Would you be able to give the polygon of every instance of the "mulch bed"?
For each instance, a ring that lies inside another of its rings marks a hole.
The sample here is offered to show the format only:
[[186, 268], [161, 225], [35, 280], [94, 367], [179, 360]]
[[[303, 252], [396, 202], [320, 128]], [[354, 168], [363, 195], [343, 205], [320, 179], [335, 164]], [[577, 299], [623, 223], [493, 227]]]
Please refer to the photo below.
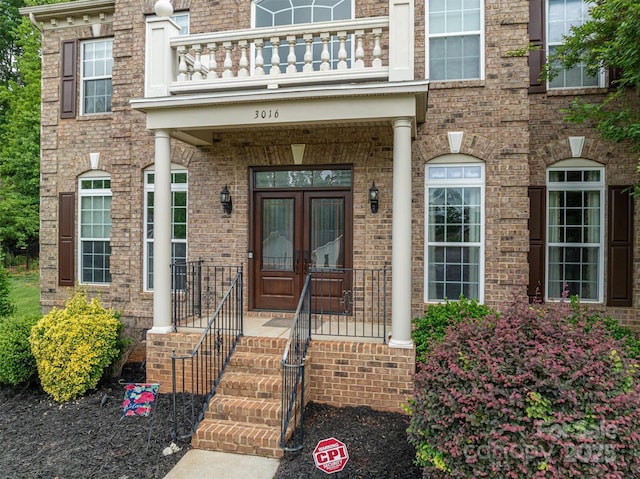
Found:
[[[144, 371], [134, 365], [128, 365], [121, 378], [103, 381], [98, 388], [79, 399], [60, 405], [36, 387], [0, 387], [0, 477], [8, 479], [161, 479], [168, 473], [190, 447], [183, 442], [177, 444], [182, 448], [177, 453], [165, 456], [162, 452], [172, 441], [171, 395], [160, 394], [151, 417], [121, 417], [125, 382], [144, 382]], [[285, 454], [276, 475], [277, 479], [309, 479], [327, 477], [338, 479], [406, 479], [421, 478], [421, 473], [412, 463], [415, 453], [406, 441], [407, 418], [401, 414], [376, 412], [366, 407], [342, 409], [311, 403], [306, 412], [304, 447], [301, 452]], [[347, 445], [349, 460], [344, 470], [329, 476], [315, 467], [312, 453], [318, 441], [333, 436]]]

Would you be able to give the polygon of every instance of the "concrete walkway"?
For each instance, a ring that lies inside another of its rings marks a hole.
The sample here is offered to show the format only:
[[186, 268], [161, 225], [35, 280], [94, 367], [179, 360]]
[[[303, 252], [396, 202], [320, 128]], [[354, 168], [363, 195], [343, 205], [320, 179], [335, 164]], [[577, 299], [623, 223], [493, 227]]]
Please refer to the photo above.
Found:
[[182, 457], [176, 466], [166, 475], [164, 479], [273, 479], [279, 465], [279, 459], [234, 454], [191, 449]]

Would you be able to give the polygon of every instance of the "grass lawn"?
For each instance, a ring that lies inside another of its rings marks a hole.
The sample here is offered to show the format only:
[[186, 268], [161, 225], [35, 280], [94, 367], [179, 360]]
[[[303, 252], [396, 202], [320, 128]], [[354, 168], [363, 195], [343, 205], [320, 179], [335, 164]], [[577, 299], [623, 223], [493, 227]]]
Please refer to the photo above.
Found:
[[10, 283], [10, 297], [17, 308], [17, 316], [40, 315], [40, 310], [39, 271], [35, 270], [36, 271], [11, 273], [9, 277]]

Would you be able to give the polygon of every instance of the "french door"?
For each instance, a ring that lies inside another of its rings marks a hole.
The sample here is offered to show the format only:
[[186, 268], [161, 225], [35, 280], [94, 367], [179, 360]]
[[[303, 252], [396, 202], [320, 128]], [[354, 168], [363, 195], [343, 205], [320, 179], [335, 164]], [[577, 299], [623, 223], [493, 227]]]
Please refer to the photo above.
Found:
[[[351, 268], [351, 190], [319, 190], [291, 189], [278, 191], [255, 191], [253, 198], [253, 259], [253, 293], [254, 309], [295, 310], [299, 301], [301, 290], [310, 268], [320, 268], [312, 293], [317, 296], [314, 300], [315, 307], [320, 307], [319, 301], [325, 302], [325, 308], [331, 308], [343, 291], [343, 273], [336, 274], [335, 269]], [[323, 274], [326, 281], [321, 281]]]

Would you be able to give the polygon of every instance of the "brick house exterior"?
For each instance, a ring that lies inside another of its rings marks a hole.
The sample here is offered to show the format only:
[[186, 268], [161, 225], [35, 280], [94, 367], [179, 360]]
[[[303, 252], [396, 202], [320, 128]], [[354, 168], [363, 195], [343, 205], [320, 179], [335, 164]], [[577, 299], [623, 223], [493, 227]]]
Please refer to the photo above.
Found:
[[[638, 263], [631, 258], [640, 258], [637, 215], [633, 215], [633, 203], [620, 189], [637, 181], [637, 158], [625, 144], [606, 144], [592, 127], [564, 122], [562, 112], [577, 96], [598, 101], [607, 91], [608, 74], [585, 84], [540, 85], [536, 70], [554, 30], [547, 12], [554, 0], [477, 0], [464, 14], [478, 24], [461, 33], [472, 52], [460, 61], [473, 67], [456, 78], [455, 54], [435, 51], [444, 44], [452, 53], [456, 27], [439, 31], [438, 25], [458, 18], [452, 2], [420, 0], [353, 0], [347, 17], [355, 19], [385, 19], [381, 43], [385, 79], [364, 77], [287, 83], [268, 82], [201, 86], [180, 80], [179, 45], [168, 46], [177, 29], [154, 15], [155, 0], [81, 0], [73, 2], [23, 9], [42, 29], [41, 254], [41, 303], [43, 311], [61, 305], [74, 285], [80, 283], [92, 294], [101, 294], [105, 304], [121, 311], [131, 334], [147, 343], [147, 353], [166, 358], [167, 351], [150, 353], [149, 344], [170, 344], [165, 298], [149, 289], [149, 243], [145, 241], [147, 172], [159, 163], [159, 151], [169, 155], [175, 172], [188, 172], [186, 259], [206, 258], [247, 268], [245, 311], [256, 309], [254, 262], [256, 209], [255, 172], [330, 169], [352, 171], [348, 196], [351, 240], [347, 243], [352, 268], [391, 266], [391, 344], [368, 354], [402, 360], [403, 382], [380, 408], [393, 409], [410, 388], [412, 365], [410, 323], [430, 302], [464, 293], [492, 306], [526, 294], [553, 300], [559, 293], [552, 286], [565, 281], [590, 298], [589, 302], [637, 330], [640, 326], [636, 306], [640, 293]], [[194, 46], [201, 41], [202, 59], [208, 54], [206, 33], [257, 29], [259, 1], [173, 0], [174, 13], [188, 13], [189, 36], [203, 34], [187, 43], [189, 76], [197, 67]], [[94, 237], [80, 228], [80, 198], [104, 189], [109, 179], [110, 217], [109, 254], [95, 249]], [[567, 205], [561, 185], [571, 173], [593, 172], [570, 185], [570, 192], [587, 190], [577, 225], [584, 233], [579, 245], [565, 246], [574, 240], [548, 237], [564, 229], [550, 218]], [[106, 62], [95, 50], [86, 66], [83, 48], [113, 38], [110, 111], [87, 113], [88, 107], [101, 109], [100, 100], [83, 90], [103, 76], [82, 70]], [[438, 217], [435, 196], [467, 191], [472, 197], [463, 239], [435, 231], [443, 224], [461, 224], [453, 219]], [[237, 40], [220, 36], [217, 54], [219, 77], [224, 67], [223, 41], [235, 42], [230, 61], [238, 62]], [[231, 214], [223, 213], [218, 193], [226, 184], [234, 201]], [[374, 182], [380, 194], [378, 213], [371, 211], [367, 192]], [[108, 275], [89, 258], [109, 257]], [[577, 261], [584, 275], [574, 279], [569, 272]], [[251, 45], [249, 69], [255, 68], [255, 44]], [[286, 49], [281, 45], [281, 69], [287, 67]], [[439, 253], [457, 251], [460, 257], [440, 258]], [[540, 50], [526, 51], [531, 41], [543, 46]], [[153, 374], [162, 379], [167, 370], [159, 366]], [[327, 402], [349, 404], [349, 396]], [[299, 157], [293, 145], [305, 145]], [[169, 86], [161, 76], [174, 75]], [[368, 35], [376, 28], [362, 24]], [[365, 62], [377, 55], [367, 50]], [[346, 48], [354, 52], [356, 40]], [[156, 21], [164, 30], [153, 30]]]

